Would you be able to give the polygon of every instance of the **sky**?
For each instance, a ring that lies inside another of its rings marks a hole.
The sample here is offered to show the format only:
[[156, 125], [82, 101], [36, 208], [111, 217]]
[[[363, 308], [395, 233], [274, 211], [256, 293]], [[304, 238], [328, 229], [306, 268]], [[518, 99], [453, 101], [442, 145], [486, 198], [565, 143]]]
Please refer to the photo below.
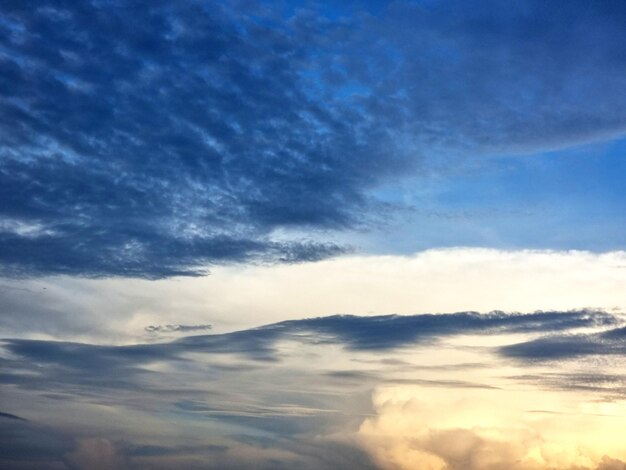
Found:
[[618, 0], [550, 2], [528, 0], [268, 1], [6, 0], [0, 4], [0, 467], [10, 469], [171, 469], [576, 470], [625, 470], [626, 367], [626, 159], [626, 4]]

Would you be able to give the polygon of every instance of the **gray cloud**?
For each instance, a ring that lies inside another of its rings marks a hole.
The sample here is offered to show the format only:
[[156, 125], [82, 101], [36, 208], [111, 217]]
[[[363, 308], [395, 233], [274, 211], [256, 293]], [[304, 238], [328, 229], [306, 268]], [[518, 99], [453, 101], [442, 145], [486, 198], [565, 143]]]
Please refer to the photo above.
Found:
[[[209, 372], [219, 374], [226, 374], [247, 368], [249, 373], [262, 374], [265, 368], [282, 362], [283, 356], [279, 350], [279, 343], [288, 340], [307, 346], [338, 344], [349, 350], [365, 352], [388, 351], [432, 343], [444, 338], [461, 334], [487, 334], [568, 332], [576, 328], [591, 327], [609, 328], [621, 321], [607, 312], [583, 310], [567, 312], [541, 312], [530, 314], [508, 314], [501, 312], [488, 314], [466, 313], [432, 315], [359, 317], [347, 315], [288, 321], [226, 334], [188, 336], [167, 342], [120, 346], [98, 345], [44, 340], [4, 339], [4, 348], [11, 356], [0, 359], [3, 371], [0, 375], [0, 382], [27, 389], [83, 395], [87, 396], [106, 390], [115, 393], [125, 390], [166, 393], [156, 381], [158, 375], [149, 369], [151, 364], [170, 363], [175, 367], [186, 367], [188, 354], [202, 354], [209, 358]], [[365, 371], [347, 371], [333, 371], [330, 378], [363, 382]], [[222, 362], [219, 358], [233, 356], [247, 362], [231, 364]], [[513, 356], [516, 344], [499, 350], [503, 355]], [[448, 383], [444, 385], [466, 386], [483, 386], [464, 382]], [[598, 349], [596, 354], [602, 354], [604, 350]]]
[[13, 414], [2, 412], [0, 412], [0, 418], [12, 419], [14, 420], [23, 421], [27, 421], [26, 419]]
[[[161, 360], [178, 360], [186, 353], [237, 354], [259, 361], [279, 361], [274, 348], [278, 341], [288, 339], [310, 344], [336, 343], [353, 350], [373, 351], [405, 347], [463, 333], [485, 334], [496, 333], [520, 333], [564, 331], [585, 327], [609, 327], [620, 322], [618, 318], [606, 312], [590, 310], [564, 312], [540, 312], [529, 314], [495, 312], [487, 314], [468, 312], [449, 314], [427, 314], [408, 316], [390, 315], [365, 317], [342, 315], [287, 321], [256, 328], [223, 334], [188, 336], [169, 342], [120, 346], [112, 346], [54, 341], [21, 339], [5, 339], [5, 348], [12, 353], [25, 358], [34, 363], [57, 365], [76, 371], [98, 369], [112, 372]], [[548, 341], [544, 338], [535, 341]]]
[[626, 355], [626, 327], [617, 327], [599, 333], [551, 335], [532, 340], [505, 346], [501, 348], [501, 353], [505, 356], [522, 360], [533, 361], [566, 360], [589, 356]]

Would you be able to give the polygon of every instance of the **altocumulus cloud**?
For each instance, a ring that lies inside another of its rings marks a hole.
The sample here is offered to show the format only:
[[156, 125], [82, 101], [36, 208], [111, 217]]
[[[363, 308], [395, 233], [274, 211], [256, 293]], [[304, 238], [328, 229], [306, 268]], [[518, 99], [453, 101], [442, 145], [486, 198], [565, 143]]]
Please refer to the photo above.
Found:
[[5, 118], [0, 126], [0, 264], [3, 275], [26, 276], [64, 273], [85, 276], [131, 276], [151, 278], [204, 273], [210, 264], [250, 260], [292, 262], [320, 259], [342, 253], [346, 248], [329, 241], [274, 237], [275, 231], [345, 229], [369, 222], [381, 207], [369, 191], [392, 178], [413, 171], [427, 158], [446, 159], [451, 165], [454, 155], [549, 148], [619, 134], [624, 130], [625, 82], [623, 2], [569, 2], [560, 5], [536, 1], [472, 3], [449, 1], [421, 3], [397, 2], [369, 11], [345, 10], [323, 2], [314, 9], [285, 5], [203, 2], [3, 1], [0, 28], [0, 111]]

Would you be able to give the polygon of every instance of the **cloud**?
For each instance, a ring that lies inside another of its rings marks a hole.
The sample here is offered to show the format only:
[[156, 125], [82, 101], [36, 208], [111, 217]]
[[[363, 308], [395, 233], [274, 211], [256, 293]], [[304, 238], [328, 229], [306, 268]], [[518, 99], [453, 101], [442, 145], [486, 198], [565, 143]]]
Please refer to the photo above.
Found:
[[[0, 463], [3, 469], [18, 469], [27, 468], [88, 470], [94, 468], [117, 469], [141, 469], [145, 468], [164, 469], [176, 468], [193, 469], [289, 469], [295, 464], [306, 470], [343, 468], [350, 469], [378, 469], [367, 453], [347, 439], [297, 436], [293, 435], [288, 439], [271, 439], [269, 429], [260, 437], [257, 432], [250, 435], [236, 435], [230, 438], [219, 438], [215, 433], [208, 439], [204, 428], [195, 439], [174, 433], [158, 440], [148, 432], [129, 435], [129, 428], [113, 434], [105, 422], [93, 432], [84, 433], [74, 427], [62, 430], [37, 423], [19, 424], [9, 427], [0, 423]], [[177, 425], [175, 421], [167, 424], [170, 428]]]
[[[607, 468], [624, 468], [625, 461], [606, 455], [625, 456], [626, 449], [614, 435], [620, 425], [619, 415], [595, 415], [578, 412], [559, 414], [544, 414], [539, 418], [525, 409], [538, 401], [551, 408], [567, 402], [572, 398], [534, 389], [484, 390], [477, 392], [467, 388], [462, 395], [453, 390], [439, 390], [432, 392], [422, 387], [396, 386], [378, 388], [373, 396], [375, 415], [365, 420], [358, 432], [364, 443], [383, 469], [416, 470], [599, 470]], [[582, 396], [573, 398], [573, 406], [581, 406]], [[583, 428], [589, 430], [590, 434], [578, 432]], [[494, 414], [494, 403], [498, 403], [497, 410]]]
[[501, 352], [504, 356], [525, 360], [535, 360], [540, 361], [573, 359], [588, 356], [622, 355], [626, 354], [626, 328], [620, 327], [598, 333], [584, 334], [552, 335], [502, 347]]
[[145, 327], [144, 330], [149, 333], [185, 333], [197, 331], [204, 331], [209, 330], [213, 327], [209, 324], [197, 325], [188, 325], [170, 324], [165, 325], [150, 325]]
[[[594, 371], [593, 367], [589, 370], [562, 372], [546, 372], [539, 374], [532, 374], [530, 373], [509, 377], [519, 383], [536, 386], [547, 389], [584, 393], [591, 392], [602, 396], [607, 400], [612, 400], [619, 401], [626, 393], [626, 376], [615, 371], [613, 372]], [[610, 361], [608, 357], [602, 357], [596, 351], [595, 357], [601, 357], [605, 362]], [[579, 360], [579, 366], [585, 363]], [[538, 412], [544, 412], [544, 410], [535, 410]]]
[[71, 468], [90, 468], [97, 462], [122, 468], [281, 468], [345, 468], [442, 469], [594, 470], [621, 463], [626, 454], [619, 430], [626, 412], [620, 356], [613, 354], [596, 363], [556, 364], [546, 368], [502, 357], [501, 347], [529, 338], [596, 331], [598, 335], [614, 336], [622, 316], [593, 309], [563, 312], [422, 314], [409, 316], [389, 315], [366, 317], [342, 315], [288, 321], [226, 333], [184, 336], [167, 341], [120, 345], [9, 338], [4, 340], [0, 360], [0, 382], [4, 386], [3, 410], [28, 420], [0, 419], [0, 464], [10, 468], [36, 461], [41, 469], [65, 464]]
[[[65, 456], [65, 461], [73, 468], [84, 470], [101, 468], [106, 469], [139, 469], [144, 468], [165, 469], [172, 468], [197, 469], [289, 469], [296, 465], [305, 469], [326, 469], [331, 470], [335, 468], [360, 469], [377, 469], [366, 454], [356, 447], [339, 442], [319, 442], [316, 448], [312, 449], [304, 443], [295, 443], [294, 448], [289, 450], [277, 448], [264, 448], [242, 443], [233, 444], [229, 446], [208, 446], [204, 448], [184, 447], [175, 448], [163, 446], [136, 446], [123, 442], [116, 443], [101, 439], [80, 439], [77, 448]], [[326, 452], [319, 453], [320, 448]]]
[[23, 421], [27, 421], [26, 419], [9, 413], [1, 412], [0, 413], [0, 418], [3, 418], [16, 420]]
[[148, 444], [143, 443], [146, 436], [134, 436], [130, 441], [124, 432], [120, 433], [125, 437], [111, 435], [109, 430], [102, 427], [92, 434], [84, 435], [74, 429], [64, 431], [37, 423], [27, 423], [19, 422], [10, 426], [0, 422], [0, 465], [6, 470], [33, 468], [49, 470], [64, 469], [80, 470], [101, 469], [141, 469], [145, 468], [164, 469], [176, 468], [193, 469], [289, 469], [295, 464], [307, 470], [343, 468], [350, 469], [378, 469], [367, 453], [348, 440], [319, 438], [313, 442], [307, 439], [293, 438], [286, 442], [274, 442], [270, 439], [236, 436], [240, 439], [221, 439], [219, 444], [203, 442], [195, 445], [180, 440], [180, 436], [173, 436], [167, 439]]
[[[2, 359], [3, 369], [0, 381], [23, 388], [75, 394], [87, 396], [95, 392], [131, 390], [158, 394], [159, 386], [152, 368], [157, 364], [181, 367], [188, 363], [190, 355], [202, 355], [216, 371], [243, 370], [246, 364], [237, 364], [229, 368], [219, 358], [232, 356], [248, 361], [248, 366], [264, 367], [280, 363], [284, 360], [280, 345], [286, 342], [295, 342], [302, 347], [313, 346], [336, 345], [351, 351], [379, 352], [433, 345], [440, 340], [462, 335], [544, 334], [548, 332], [571, 331], [582, 328], [607, 328], [621, 321], [614, 316], [605, 312], [584, 310], [568, 312], [542, 312], [530, 314], [509, 314], [501, 312], [487, 314], [463, 313], [432, 315], [359, 317], [346, 315], [287, 321], [256, 328], [223, 334], [188, 336], [167, 342], [116, 346], [29, 339], [4, 339], [4, 348], [10, 356]], [[433, 386], [472, 387], [484, 388], [489, 386], [454, 380], [410, 380], [406, 378], [395, 378], [395, 382], [428, 384]], [[377, 377], [344, 369], [328, 373], [329, 380], [348, 379], [370, 383]]]
[[390, 313], [409, 315], [422, 312], [487, 311], [496, 310], [530, 312], [538, 310], [566, 311], [589, 307], [615, 312], [626, 309], [626, 293], [622, 287], [626, 280], [626, 270], [616, 268], [626, 262], [626, 254], [622, 252], [593, 253], [581, 251], [521, 250], [515, 251], [469, 248], [425, 250], [408, 256], [345, 256], [315, 263], [263, 266], [216, 266], [213, 276], [153, 281], [138, 279], [81, 279], [68, 276], [27, 280], [3, 280], [0, 284], [0, 327], [7, 337], [37, 338], [90, 343], [128, 344], [146, 340], [145, 325], [187, 324], [191, 325], [212, 324], [216, 333], [245, 329], [262, 324], [345, 312], [361, 316], [383, 315]]
[[[373, 12], [322, 3], [316, 10], [241, 3], [212, 6], [196, 1], [116, 4], [83, 0], [79, 2], [2, 2], [0, 110], [5, 118], [0, 129], [0, 265], [4, 276], [26, 277], [52, 274], [154, 278], [204, 274], [210, 265], [245, 261], [292, 262], [316, 260], [343, 253], [347, 247], [324, 239], [329, 231], [367, 225], [382, 210], [390, 210], [370, 195], [377, 186], [415, 172], [426, 161], [433, 158], [438, 166], [455, 165], [455, 156], [546, 148], [623, 134], [624, 78], [622, 11], [619, 3], [571, 2], [558, 7], [530, 0], [511, 6], [485, 0], [475, 8], [454, 0], [425, 3], [393, 2]], [[304, 230], [312, 236], [278, 239], [277, 231]]]
[[345, 315], [286, 321], [257, 328], [222, 334], [189, 336], [163, 343], [113, 346], [42, 340], [16, 339], [4, 339], [4, 346], [8, 351], [35, 363], [56, 364], [73, 369], [105, 369], [113, 372], [117, 367], [134, 366], [164, 359], [174, 360], [186, 353], [241, 354], [256, 360], [274, 360], [274, 345], [280, 341], [289, 340], [313, 344], [336, 343], [349, 349], [374, 351], [412, 346], [424, 342], [432, 342], [443, 337], [464, 334], [522, 333], [558, 331], [568, 331], [578, 328], [605, 328], [620, 322], [618, 318], [606, 312], [589, 310], [566, 312], [540, 312], [529, 314], [495, 312], [487, 314], [468, 312], [449, 314], [427, 314], [408, 316], [392, 315], [364, 317]]
[[113, 443], [106, 439], [98, 438], [92, 438], [90, 439], [83, 439], [79, 441], [76, 449], [66, 455], [65, 459], [71, 468], [81, 469], [108, 470], [128, 469], [129, 463], [117, 450]]
[[46, 470], [54, 470], [67, 468], [63, 463], [63, 454], [70, 451], [74, 444], [72, 438], [51, 426], [47, 426], [28, 420], [0, 419], [0, 467], [8, 469], [40, 468]]
[[[517, 335], [542, 335], [546, 332], [609, 328], [620, 320], [608, 313], [587, 310], [568, 312], [542, 312], [531, 314], [477, 313], [372, 317], [338, 316], [290, 321], [230, 333], [187, 336], [158, 343], [115, 345], [22, 339], [4, 339], [0, 361], [0, 381], [8, 392], [2, 403], [7, 412], [27, 418], [35, 430], [38, 420], [63, 430], [62, 438], [78, 437], [128, 440], [132, 445], [166, 443], [173, 448], [192, 445], [189, 436], [219, 436], [237, 433], [268, 436], [269, 442], [247, 442], [255, 448], [273, 448], [297, 454], [299, 462], [304, 451], [311, 468], [334, 468], [359, 442], [346, 442], [347, 448], [332, 458], [313, 457], [320, 444], [310, 441], [332, 433], [332, 440], [349, 437], [371, 411], [370, 390], [382, 384], [446, 391], [495, 391], [507, 385], [494, 381], [490, 371], [496, 349], [484, 346], [485, 341]], [[111, 450], [97, 443], [75, 448], [71, 461], [84, 462], [95, 452]], [[522, 377], [513, 377], [509, 370], [507, 382], [564, 390], [567, 389]], [[450, 357], [445, 348], [469, 336], [480, 339], [472, 346], [453, 346], [456, 357]], [[590, 390], [605, 396], [616, 397], [614, 383]], [[110, 458], [135, 459], [115, 443], [116, 452], [110, 452]], [[69, 452], [65, 443], [63, 452], [47, 450], [56, 460]], [[202, 452], [189, 450], [188, 457], [194, 463]], [[177, 454], [161, 460], [170, 462], [188, 458]], [[204, 444], [222, 445], [212, 437]], [[312, 446], [310, 450], [299, 448], [305, 442]], [[27, 438], [18, 448], [28, 449]], [[247, 468], [246, 461], [234, 467]], [[29, 453], [15, 457], [24, 460]], [[89, 430], [96, 424], [98, 433]], [[568, 380], [575, 384], [575, 375]]]
[[292, 321], [281, 324], [289, 330], [295, 328], [316, 333], [323, 339], [329, 338], [339, 342], [352, 349], [375, 350], [406, 346], [446, 336], [472, 332], [484, 333], [493, 332], [524, 333], [549, 329], [560, 330], [567, 330], [578, 327], [593, 327], [611, 325], [617, 321], [612, 315], [601, 312], [585, 311], [576, 312], [543, 312], [525, 315], [500, 312], [481, 314], [475, 312], [450, 314], [402, 316], [397, 315], [364, 317], [352, 316], [335, 316], [316, 319]]

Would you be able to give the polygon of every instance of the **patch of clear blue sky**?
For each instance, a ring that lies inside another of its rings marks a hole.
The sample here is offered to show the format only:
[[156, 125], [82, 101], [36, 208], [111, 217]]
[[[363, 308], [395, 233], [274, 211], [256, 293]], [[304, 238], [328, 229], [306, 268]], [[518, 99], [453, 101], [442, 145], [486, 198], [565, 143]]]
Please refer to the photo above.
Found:
[[384, 200], [409, 207], [383, 234], [371, 239], [360, 240], [367, 248], [380, 252], [406, 253], [435, 247], [458, 246], [485, 246], [501, 248], [572, 249], [596, 251], [626, 249], [626, 187], [623, 182], [626, 171], [626, 138], [559, 150], [532, 154], [502, 155], [468, 159], [463, 171], [456, 171], [452, 174], [438, 173], [414, 179], [400, 187], [382, 189], [377, 195]]

